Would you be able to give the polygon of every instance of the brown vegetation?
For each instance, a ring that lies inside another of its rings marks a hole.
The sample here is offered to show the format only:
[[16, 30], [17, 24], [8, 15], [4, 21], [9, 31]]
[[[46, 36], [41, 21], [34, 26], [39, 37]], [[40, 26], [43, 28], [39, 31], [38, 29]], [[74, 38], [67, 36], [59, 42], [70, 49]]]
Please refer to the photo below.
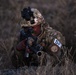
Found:
[[[40, 11], [43, 15], [45, 19], [50, 25], [52, 27], [55, 29], [56, 29], [61, 32], [65, 36], [66, 40], [66, 46], [70, 49], [71, 47], [72, 49], [72, 54], [74, 54], [74, 58], [76, 58], [76, 54], [75, 52], [76, 48], [76, 20], [75, 22], [76, 18], [76, 14], [75, 16], [76, 10], [76, 1], [74, 0], [0, 0], [0, 69], [13, 68], [12, 64], [11, 63], [11, 59], [10, 61], [12, 47], [14, 46], [14, 43], [16, 36], [20, 29], [19, 21], [21, 20], [20, 11], [25, 7], [29, 6], [34, 7], [40, 10]], [[76, 70], [75, 65], [75, 64], [66, 57], [65, 58], [65, 65], [60, 67], [56, 66], [52, 68], [51, 65], [50, 61], [48, 61], [46, 66], [42, 67], [40, 67], [36, 68], [36, 71], [33, 67], [31, 68], [27, 68], [27, 66], [25, 70], [20, 70], [20, 73], [18, 72], [18, 75], [20, 74], [24, 75], [51, 75], [49, 74], [53, 75], [76, 75], [75, 71], [73, 70]], [[0, 71], [0, 74], [2, 75], [3, 71]], [[59, 74], [55, 74], [59, 71], [60, 71]], [[17, 72], [15, 73], [14, 74], [14, 75], [16, 74]], [[69, 50], [67, 51], [70, 52]], [[61, 74], [60, 73], [61, 71]]]

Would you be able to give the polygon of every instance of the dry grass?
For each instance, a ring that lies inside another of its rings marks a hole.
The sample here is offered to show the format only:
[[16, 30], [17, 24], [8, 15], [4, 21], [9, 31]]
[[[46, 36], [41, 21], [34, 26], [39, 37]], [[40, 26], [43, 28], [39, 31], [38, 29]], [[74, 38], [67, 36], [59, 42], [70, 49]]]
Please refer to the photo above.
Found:
[[[12, 75], [10, 74], [15, 75], [76, 75], [76, 71], [75, 73], [76, 68], [76, 64], [72, 63], [74, 62], [69, 59], [70, 58], [75, 58], [76, 61], [76, 52], [75, 54], [76, 46], [76, 14], [75, 16], [76, 10], [76, 1], [74, 0], [0, 0], [0, 70], [1, 68], [0, 73], [0, 75]], [[66, 46], [70, 48], [68, 49], [64, 49], [69, 51], [68, 52], [69, 57], [67, 57], [67, 52], [63, 53], [65, 54], [65, 57], [61, 60], [64, 60], [64, 65], [59, 66], [58, 64], [54, 67], [51, 66], [53, 58], [54, 57], [49, 57], [47, 54], [47, 60], [48, 58], [47, 65], [45, 66], [35, 67], [31, 67], [29, 68], [25, 66], [25, 67], [17, 69], [18, 70], [14, 69], [10, 69], [13, 68], [11, 61], [11, 57], [12, 53], [11, 52], [15, 46], [14, 42], [17, 34], [18, 33], [20, 29], [20, 25], [18, 24], [21, 18], [20, 13], [21, 9], [28, 6], [35, 7], [39, 9], [45, 18], [45, 19], [50, 25], [51, 26], [61, 32], [65, 36], [66, 40]], [[70, 56], [70, 51], [73, 54], [74, 54], [74, 56]], [[73, 48], [70, 50], [71, 46]]]
[[[76, 65], [72, 61], [72, 60], [71, 60], [67, 57], [67, 53], [65, 52], [65, 53], [62, 59], [60, 60], [60, 62], [56, 64], [55, 66], [52, 66], [53, 63], [53, 64], [55, 59], [51, 56], [47, 54], [45, 54], [46, 55], [47, 63], [45, 66], [42, 66], [42, 65], [38, 67], [33, 67], [33, 66], [30, 66], [30, 67], [24, 66], [24, 67], [20, 67], [21, 68], [15, 69], [11, 66], [11, 68], [9, 69], [0, 70], [0, 75], [11, 75], [12, 74], [12, 75], [76, 75], [75, 69], [76, 70]], [[8, 56], [8, 53], [6, 57]], [[67, 50], [67, 49], [65, 48]], [[42, 58], [44, 58], [42, 57]], [[9, 61], [9, 60], [8, 60]], [[1, 61], [2, 62], [2, 61]], [[10, 62], [9, 63], [10, 63]], [[60, 63], [61, 63], [61, 64]]]

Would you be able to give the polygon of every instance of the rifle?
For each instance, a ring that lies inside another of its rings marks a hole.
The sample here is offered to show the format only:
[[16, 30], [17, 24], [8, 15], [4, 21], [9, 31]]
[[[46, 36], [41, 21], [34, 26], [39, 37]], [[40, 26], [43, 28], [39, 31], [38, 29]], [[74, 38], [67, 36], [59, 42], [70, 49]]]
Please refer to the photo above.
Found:
[[43, 48], [41, 45], [37, 43], [37, 40], [36, 40], [31, 37], [29, 37], [29, 39], [27, 41], [28, 48], [33, 52], [39, 56], [41, 56], [42, 52], [40, 52], [44, 49]]

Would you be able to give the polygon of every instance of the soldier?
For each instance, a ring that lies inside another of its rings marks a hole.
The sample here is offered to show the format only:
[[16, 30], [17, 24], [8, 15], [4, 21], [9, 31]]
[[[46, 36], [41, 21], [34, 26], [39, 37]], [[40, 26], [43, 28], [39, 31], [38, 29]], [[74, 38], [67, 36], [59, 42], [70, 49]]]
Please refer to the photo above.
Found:
[[[42, 24], [44, 22], [44, 19], [43, 16], [41, 14], [37, 9], [31, 8], [29, 6], [28, 8], [24, 8], [23, 11], [21, 11], [21, 16], [22, 16], [23, 20], [21, 21], [21, 26], [22, 28], [20, 32], [20, 38], [19, 38], [20, 43], [17, 45], [17, 49], [19, 51], [27, 48], [27, 46], [32, 46], [33, 45], [34, 48], [31, 49], [34, 49], [36, 45], [37, 45], [37, 48], [38, 48], [38, 45], [40, 47], [40, 45], [37, 44], [38, 37], [41, 34], [42, 31], [41, 32]], [[34, 50], [34, 52], [36, 51]], [[33, 44], [35, 44], [33, 45]], [[35, 45], [35, 46], [34, 46]]]
[[[56, 55], [60, 57], [63, 46], [64, 44], [65, 46], [65, 39], [63, 35], [58, 31], [57, 31], [51, 27], [50, 28], [49, 24], [46, 23], [42, 15], [37, 9], [28, 7], [29, 8], [24, 8], [22, 12], [21, 10], [21, 15], [23, 19], [22, 18], [21, 24], [22, 30], [21, 28], [20, 35], [19, 43], [16, 48], [18, 51], [26, 50], [26, 48], [29, 54], [31, 52], [28, 47], [27, 42], [28, 40], [29, 45], [32, 46], [34, 42], [35, 43], [37, 43], [41, 46], [38, 47], [42, 47], [43, 51], [44, 51], [50, 54], [51, 55]], [[28, 53], [27, 56], [25, 57], [28, 57]], [[29, 37], [29, 41], [28, 39]]]

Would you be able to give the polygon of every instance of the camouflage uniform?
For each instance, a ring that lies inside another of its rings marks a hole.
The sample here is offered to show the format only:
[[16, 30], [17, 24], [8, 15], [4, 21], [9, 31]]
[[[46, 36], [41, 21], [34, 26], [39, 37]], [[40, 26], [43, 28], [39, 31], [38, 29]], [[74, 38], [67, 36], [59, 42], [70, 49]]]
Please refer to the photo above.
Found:
[[[50, 25], [47, 24], [47, 23], [45, 23], [43, 16], [41, 15], [41, 13], [36, 9], [33, 8], [31, 9], [34, 12], [35, 20], [36, 23], [35, 24], [30, 24], [30, 22], [27, 22], [28, 21], [22, 20], [22, 22], [21, 22], [21, 26], [29, 26], [30, 27], [30, 26], [35, 26], [35, 25], [38, 25], [41, 24], [41, 30], [42, 30], [41, 34], [38, 36], [40, 42], [40, 40], [42, 40], [43, 37], [47, 43], [50, 44], [51, 48], [53, 48], [53, 50], [52, 51], [55, 51], [55, 48], [57, 49], [58, 48], [59, 50], [62, 49], [63, 45], [65, 45], [65, 39], [64, 36], [58, 31], [52, 28], [52, 27], [50, 27]], [[55, 44], [54, 40], [58, 40], [61, 43], [61, 46], [59, 46]], [[57, 46], [57, 47], [56, 46]], [[55, 48], [54, 47], [55, 47]]]
[[[46, 52], [52, 54], [50, 53], [55, 53], [55, 54], [63, 49], [63, 47], [65, 44], [65, 39], [63, 35], [58, 31], [54, 29], [47, 24], [45, 23], [47, 25], [43, 25], [43, 31], [41, 35], [40, 33], [39, 39], [39, 43], [40, 41], [44, 40], [45, 42], [44, 50], [45, 48], [46, 50], [45, 49]], [[41, 43], [42, 43], [43, 42], [41, 42]]]
[[[41, 14], [37, 9], [31, 8], [31, 11], [33, 11], [33, 14], [35, 18], [34, 19], [35, 23], [33, 24], [30, 23], [30, 21], [26, 21], [25, 19], [22, 19], [21, 24], [22, 29], [24, 27], [32, 27], [41, 25], [42, 26], [38, 29], [37, 30], [35, 29], [37, 31], [33, 31], [39, 33], [40, 30], [40, 34], [39, 35], [33, 34], [36, 35], [37, 39], [38, 37], [37, 41], [42, 47], [43, 45], [43, 50], [48, 53], [51, 54], [52, 54], [56, 55], [60, 57], [61, 53], [59, 53], [63, 50], [62, 49], [65, 44], [65, 39], [63, 35], [58, 31], [49, 26], [45, 21], [42, 15]], [[21, 41], [17, 46], [17, 50], [20, 50], [25, 49], [26, 46], [25, 43], [26, 42], [25, 39]]]

